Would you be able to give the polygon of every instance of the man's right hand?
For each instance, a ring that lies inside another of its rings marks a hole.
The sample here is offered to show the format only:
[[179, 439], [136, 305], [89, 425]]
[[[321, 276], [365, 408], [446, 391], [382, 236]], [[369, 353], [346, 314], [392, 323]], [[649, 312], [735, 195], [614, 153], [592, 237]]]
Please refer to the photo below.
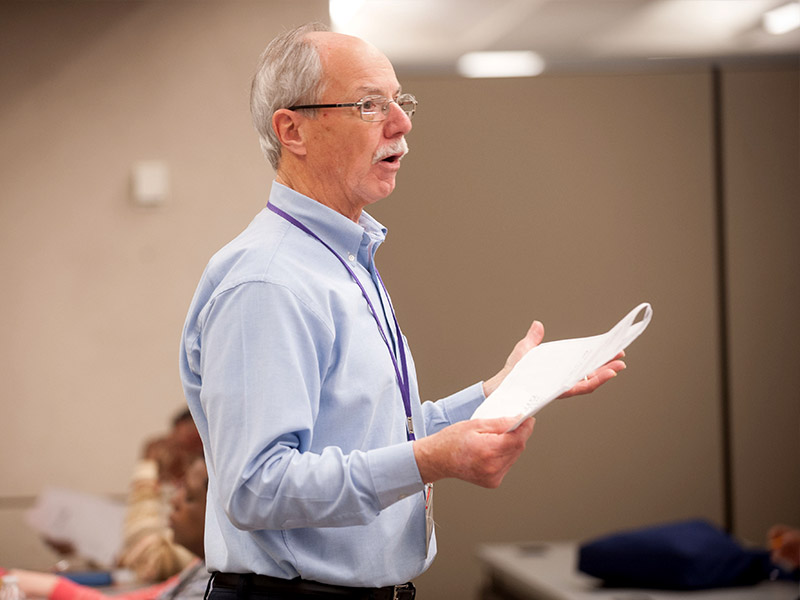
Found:
[[516, 423], [517, 417], [506, 418], [466, 420], [449, 426], [436, 433], [413, 442], [414, 453], [423, 482], [429, 483], [446, 478], [457, 478], [483, 487], [494, 488], [499, 486], [507, 472], [522, 453], [534, 427], [534, 418], [528, 419], [513, 431], [505, 433], [507, 429]]

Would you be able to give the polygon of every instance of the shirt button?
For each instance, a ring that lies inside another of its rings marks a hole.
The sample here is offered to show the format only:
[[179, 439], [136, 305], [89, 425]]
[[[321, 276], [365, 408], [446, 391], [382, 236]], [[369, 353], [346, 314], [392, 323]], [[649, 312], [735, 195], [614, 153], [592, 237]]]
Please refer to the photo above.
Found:
[[353, 254], [349, 254], [348, 258], [351, 262], [355, 261], [355, 257], [356, 258]]

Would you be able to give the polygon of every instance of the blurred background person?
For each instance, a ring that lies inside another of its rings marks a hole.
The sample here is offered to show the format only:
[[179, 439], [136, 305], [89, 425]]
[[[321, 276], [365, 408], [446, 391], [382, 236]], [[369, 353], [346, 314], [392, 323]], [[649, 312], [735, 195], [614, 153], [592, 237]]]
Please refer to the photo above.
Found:
[[176, 484], [182, 481], [189, 465], [197, 458], [202, 456], [202, 444], [196, 428], [188, 409], [183, 409], [174, 417], [170, 431], [166, 434], [150, 440], [145, 445], [140, 459], [136, 464], [130, 486], [123, 535], [123, 543], [118, 559], [119, 566], [132, 570], [140, 582], [160, 582], [178, 573], [188, 565], [193, 557], [182, 544], [175, 543], [171, 529], [168, 525], [169, 503], [174, 493]]
[[800, 568], [800, 529], [781, 524], [777, 524], [770, 528], [767, 534], [768, 542], [771, 552], [771, 559], [773, 563], [783, 566], [790, 570]]
[[185, 471], [183, 479], [177, 486], [171, 500], [171, 512], [168, 520], [170, 529], [174, 536], [174, 543], [179, 545], [192, 558], [182, 571], [163, 582], [127, 593], [115, 591], [109, 596], [97, 589], [78, 584], [63, 576], [47, 573], [12, 569], [11, 574], [17, 575], [20, 588], [29, 598], [46, 598], [50, 600], [104, 600], [111, 597], [121, 600], [198, 600], [203, 597], [208, 579], [204, 559], [204, 530], [206, 499], [208, 480], [205, 462], [201, 457], [195, 459]]

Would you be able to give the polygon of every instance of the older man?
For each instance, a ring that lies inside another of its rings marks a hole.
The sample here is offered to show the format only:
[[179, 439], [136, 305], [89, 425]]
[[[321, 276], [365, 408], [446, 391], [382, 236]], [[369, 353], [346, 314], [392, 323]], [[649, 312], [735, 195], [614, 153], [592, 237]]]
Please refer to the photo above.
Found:
[[[436, 553], [431, 520], [432, 482], [449, 476], [495, 488], [521, 453], [533, 428], [532, 420], [505, 434], [512, 420], [466, 420], [526, 351], [540, 342], [544, 331], [537, 321], [515, 347], [503, 370], [491, 379], [437, 402], [420, 403], [413, 361], [373, 258], [387, 231], [363, 209], [392, 193], [417, 102], [402, 90], [389, 60], [368, 42], [307, 25], [278, 37], [264, 51], [253, 83], [251, 105], [261, 144], [277, 173], [267, 205], [246, 230], [211, 258], [189, 310], [183, 337], [181, 371], [186, 395], [204, 444], [209, 468], [209, 503], [206, 532], [206, 561], [214, 576], [212, 595], [216, 600], [233, 597], [290, 598], [337, 596], [357, 598], [414, 597], [409, 581], [427, 569]], [[615, 360], [571, 392], [590, 392], [625, 366]]]

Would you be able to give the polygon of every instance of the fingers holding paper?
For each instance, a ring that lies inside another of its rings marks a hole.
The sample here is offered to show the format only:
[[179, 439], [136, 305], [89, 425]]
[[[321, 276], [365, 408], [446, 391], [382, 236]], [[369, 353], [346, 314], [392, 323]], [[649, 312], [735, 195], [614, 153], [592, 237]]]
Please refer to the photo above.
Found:
[[524, 418], [532, 416], [554, 399], [590, 393], [614, 377], [626, 367], [623, 357], [625, 348], [646, 329], [652, 316], [652, 309], [648, 303], [642, 303], [631, 311], [605, 334], [542, 343], [544, 329], [540, 322], [534, 322], [525, 337], [517, 344], [499, 373], [484, 383], [485, 401], [477, 407], [471, 419], [483, 419], [519, 415], [519, 424]]
[[544, 327], [541, 322], [534, 320], [525, 336], [516, 343], [511, 353], [508, 357], [502, 369], [495, 375], [483, 383], [484, 395], [488, 397], [502, 382], [508, 374], [512, 371], [514, 367], [527, 352], [541, 343], [544, 337]]
[[[540, 344], [544, 338], [544, 325], [535, 319], [524, 337], [517, 342], [501, 370], [491, 378], [484, 382], [484, 393], [487, 397], [494, 392], [521, 359], [532, 349]], [[578, 395], [589, 394], [614, 377], [620, 372], [625, 369], [626, 365], [622, 359], [625, 355], [625, 351], [620, 351], [618, 355], [613, 359], [588, 375], [560, 397], [565, 398]]]
[[620, 372], [626, 368], [626, 364], [622, 359], [625, 355], [623, 350], [613, 359], [601, 367], [597, 369], [578, 382], [570, 389], [560, 396], [560, 398], [567, 398], [572, 396], [588, 394], [594, 391], [602, 385], [615, 377]]
[[446, 478], [455, 478], [487, 488], [497, 488], [506, 474], [522, 453], [534, 427], [534, 418], [527, 419], [512, 431], [507, 431], [519, 419], [513, 418], [499, 418], [464, 421], [449, 426], [432, 435], [416, 440], [413, 444], [415, 458], [423, 481], [429, 483]]

